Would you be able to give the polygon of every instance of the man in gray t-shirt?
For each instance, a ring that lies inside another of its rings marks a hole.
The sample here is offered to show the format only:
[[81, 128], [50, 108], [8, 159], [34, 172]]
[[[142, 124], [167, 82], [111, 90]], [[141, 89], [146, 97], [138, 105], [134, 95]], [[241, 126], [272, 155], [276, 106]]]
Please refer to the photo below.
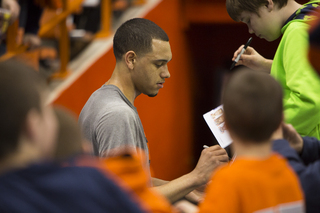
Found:
[[[143, 149], [148, 159], [148, 148], [142, 125], [134, 104], [135, 99], [142, 93], [151, 97], [155, 97], [162, 87], [166, 79], [170, 77], [167, 64], [172, 58], [171, 48], [167, 34], [156, 24], [146, 19], [136, 18], [128, 21], [121, 25], [116, 32], [114, 37], [113, 44], [114, 54], [116, 58], [116, 64], [112, 76], [102, 87], [92, 94], [88, 101], [81, 112], [79, 121], [83, 128], [86, 136], [93, 144], [95, 155], [106, 156], [116, 153], [124, 147], [132, 149], [136, 152], [141, 149]], [[229, 158], [225, 150], [217, 145], [203, 150], [197, 165], [193, 171], [174, 180], [168, 181], [152, 178], [152, 185], [172, 203], [185, 197], [190, 200], [196, 202], [202, 199], [201, 193], [196, 193], [195, 189], [207, 183], [214, 169], [223, 163], [228, 162]], [[145, 164], [149, 163], [147, 158]]]
[[149, 170], [149, 153], [147, 143], [142, 124], [136, 109], [130, 101], [126, 97], [116, 85], [104, 85], [93, 93], [83, 108], [79, 118], [79, 122], [82, 126], [86, 139], [92, 142], [94, 154], [97, 156], [106, 157], [112, 155], [117, 154], [119, 147], [123, 147], [137, 153], [140, 149], [144, 151], [146, 158], [146, 166]]

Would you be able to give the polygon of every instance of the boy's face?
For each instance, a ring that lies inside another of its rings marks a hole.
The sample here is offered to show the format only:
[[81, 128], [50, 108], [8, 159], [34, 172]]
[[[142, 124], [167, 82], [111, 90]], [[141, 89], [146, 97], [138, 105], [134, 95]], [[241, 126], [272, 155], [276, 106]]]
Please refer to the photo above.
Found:
[[240, 21], [248, 25], [250, 35], [254, 33], [257, 37], [262, 38], [268, 41], [273, 41], [277, 39], [281, 34], [281, 28], [282, 26], [279, 20], [280, 20], [274, 10], [270, 10], [267, 6], [263, 6], [259, 9], [258, 14], [245, 11], [241, 13], [240, 17]]

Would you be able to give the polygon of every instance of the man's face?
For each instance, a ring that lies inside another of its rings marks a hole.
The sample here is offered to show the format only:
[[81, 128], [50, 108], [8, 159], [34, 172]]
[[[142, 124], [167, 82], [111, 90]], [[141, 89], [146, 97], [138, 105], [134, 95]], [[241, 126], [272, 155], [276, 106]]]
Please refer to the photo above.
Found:
[[152, 42], [152, 51], [141, 56], [137, 56], [135, 66], [134, 64], [134, 69], [132, 72], [132, 79], [134, 83], [135, 87], [136, 94], [138, 95], [142, 93], [147, 95], [153, 97], [157, 95], [160, 88], [163, 88], [165, 79], [170, 77], [170, 72], [169, 74], [167, 63], [172, 59], [172, 55], [170, 46], [169, 42], [153, 39]]
[[275, 10], [270, 10], [267, 6], [263, 6], [259, 8], [258, 14], [245, 11], [241, 13], [240, 20], [242, 22], [246, 24], [247, 24], [249, 31], [250, 35], [254, 33], [257, 37], [262, 38], [268, 41], [273, 41], [277, 39], [281, 34], [281, 29], [282, 25], [280, 20], [277, 16]]

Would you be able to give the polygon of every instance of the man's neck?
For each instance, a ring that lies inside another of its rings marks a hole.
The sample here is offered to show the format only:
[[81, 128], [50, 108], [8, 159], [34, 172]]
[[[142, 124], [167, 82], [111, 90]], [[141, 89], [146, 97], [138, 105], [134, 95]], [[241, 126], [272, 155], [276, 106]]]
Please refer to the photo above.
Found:
[[133, 82], [132, 82], [130, 74], [126, 69], [121, 63], [117, 63], [115, 68], [111, 77], [105, 84], [106, 85], [113, 85], [117, 86], [120, 90], [133, 105], [134, 105], [134, 101], [137, 96], [141, 94], [137, 94]]

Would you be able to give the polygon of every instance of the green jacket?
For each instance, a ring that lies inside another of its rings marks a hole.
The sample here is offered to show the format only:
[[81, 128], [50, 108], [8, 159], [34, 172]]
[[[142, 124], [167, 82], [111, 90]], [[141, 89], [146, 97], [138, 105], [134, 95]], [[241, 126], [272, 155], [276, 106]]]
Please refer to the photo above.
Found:
[[320, 1], [312, 1], [305, 5], [294, 14], [292, 19], [287, 22], [281, 31], [283, 35], [273, 60], [271, 71], [271, 75], [275, 77], [279, 81], [283, 88], [284, 96], [283, 102], [284, 108], [285, 121], [293, 125], [299, 134], [303, 136], [311, 136], [320, 139], [320, 79], [311, 65], [308, 60], [308, 45], [309, 47], [308, 32], [309, 26], [307, 22], [309, 20], [313, 17], [307, 14], [297, 19], [296, 16], [303, 13], [303, 9], [308, 5], [312, 7], [317, 6]]

